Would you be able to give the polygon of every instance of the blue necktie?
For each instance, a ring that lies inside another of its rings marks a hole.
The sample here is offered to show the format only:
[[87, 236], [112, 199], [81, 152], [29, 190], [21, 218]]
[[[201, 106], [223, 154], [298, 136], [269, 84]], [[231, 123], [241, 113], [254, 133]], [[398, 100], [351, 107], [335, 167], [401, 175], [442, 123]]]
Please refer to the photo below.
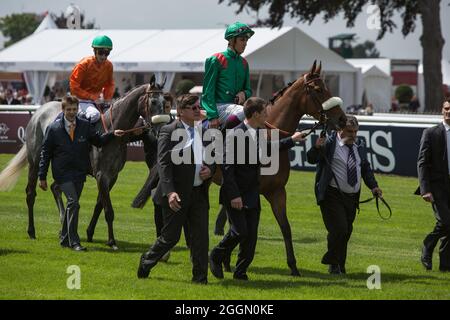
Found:
[[356, 159], [353, 148], [353, 144], [351, 145], [347, 145], [346, 143], [346, 145], [349, 149], [349, 153], [347, 163], [347, 181], [349, 185], [353, 187], [356, 185], [357, 181], [357, 176]]
[[190, 134], [190, 136], [192, 143], [191, 142], [193, 148], [194, 146], [194, 140], [195, 142], [194, 137], [194, 127], [188, 127], [188, 130]]

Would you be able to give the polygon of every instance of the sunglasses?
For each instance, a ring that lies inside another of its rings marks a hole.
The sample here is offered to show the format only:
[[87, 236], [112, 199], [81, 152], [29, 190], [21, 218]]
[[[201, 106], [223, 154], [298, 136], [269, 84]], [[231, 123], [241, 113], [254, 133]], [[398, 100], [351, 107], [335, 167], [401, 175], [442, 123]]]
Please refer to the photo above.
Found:
[[110, 50], [100, 49], [96, 51], [98, 55], [102, 55], [107, 56], [110, 54]]
[[185, 109], [196, 110], [198, 109], [199, 110], [201, 109], [199, 105], [193, 105], [191, 106], [186, 106], [181, 109]]

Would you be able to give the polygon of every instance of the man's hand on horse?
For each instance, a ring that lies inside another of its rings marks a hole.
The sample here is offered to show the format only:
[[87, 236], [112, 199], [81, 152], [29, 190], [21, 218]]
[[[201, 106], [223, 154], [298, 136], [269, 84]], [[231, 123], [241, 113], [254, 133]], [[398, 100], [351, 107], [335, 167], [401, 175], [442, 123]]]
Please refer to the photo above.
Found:
[[246, 99], [245, 92], [241, 91], [237, 93], [236, 98], [237, 104], [242, 105], [243, 105]]
[[48, 187], [47, 182], [46, 180], [40, 180], [39, 182], [39, 186], [42, 190], [46, 191]]
[[211, 172], [210, 168], [205, 165], [202, 165], [201, 169], [199, 173], [200, 177], [202, 180], [206, 180], [211, 177]]
[[232, 208], [239, 210], [242, 210], [243, 206], [242, 198], [240, 197], [238, 197], [236, 198], [232, 200], [231, 199], [231, 204]]
[[305, 139], [305, 134], [300, 132], [295, 132], [291, 137], [294, 142], [300, 142], [305, 140], [306, 138]]
[[124, 135], [125, 133], [125, 131], [124, 130], [116, 129], [118, 130], [114, 130], [114, 135], [120, 137]]
[[172, 192], [168, 194], [168, 199], [169, 207], [175, 212], [179, 211], [181, 209], [181, 205], [180, 204], [181, 200], [176, 192]]
[[373, 195], [382, 198], [382, 190], [380, 188], [376, 187], [371, 190]]
[[220, 122], [218, 118], [214, 118], [216, 119], [210, 119], [209, 122], [209, 128], [213, 128], [215, 129], [219, 128], [220, 124]]
[[432, 203], [434, 202], [434, 198], [431, 192], [427, 192], [429, 193], [424, 193], [426, 194], [422, 195], [422, 197], [426, 202], [430, 202]]

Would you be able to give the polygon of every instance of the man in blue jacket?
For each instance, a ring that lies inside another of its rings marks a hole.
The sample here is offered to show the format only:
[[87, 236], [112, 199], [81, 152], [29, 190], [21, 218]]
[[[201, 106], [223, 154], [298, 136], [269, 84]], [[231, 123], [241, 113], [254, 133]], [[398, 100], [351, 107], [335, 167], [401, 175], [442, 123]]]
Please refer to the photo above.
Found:
[[76, 251], [83, 251], [87, 249], [81, 245], [77, 230], [78, 224], [79, 200], [90, 164], [89, 159], [90, 144], [97, 146], [101, 146], [111, 141], [114, 136], [122, 136], [125, 132], [121, 130], [115, 130], [114, 132], [102, 134], [95, 131], [88, 121], [76, 117], [78, 110], [78, 99], [72, 96], [65, 96], [62, 101], [62, 105], [63, 117], [59, 117], [47, 128], [42, 147], [39, 166], [39, 187], [45, 191], [48, 188], [46, 178], [50, 161], [52, 161], [52, 170], [53, 178], [67, 198], [67, 207], [65, 213], [60, 239], [61, 246], [65, 247], [69, 247]]
[[357, 133], [359, 126], [355, 116], [347, 116], [346, 128], [337, 132], [333, 132], [330, 136], [318, 138], [315, 144], [307, 153], [307, 159], [310, 164], [317, 164], [315, 187], [315, 192], [317, 203], [320, 207], [324, 223], [328, 231], [328, 250], [322, 258], [322, 263], [329, 265], [329, 273], [334, 274], [346, 274], [345, 264], [347, 253], [347, 245], [353, 229], [353, 222], [359, 205], [361, 178], [374, 195], [382, 196], [382, 192], [375, 178], [367, 158], [366, 150], [362, 143], [357, 143]]

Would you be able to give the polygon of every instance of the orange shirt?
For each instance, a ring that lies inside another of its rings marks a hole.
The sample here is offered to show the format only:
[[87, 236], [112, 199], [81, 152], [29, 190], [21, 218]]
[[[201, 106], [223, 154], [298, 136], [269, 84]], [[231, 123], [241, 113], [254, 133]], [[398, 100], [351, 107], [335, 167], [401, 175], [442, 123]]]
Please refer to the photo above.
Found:
[[95, 56], [91, 56], [83, 59], [74, 67], [70, 77], [70, 89], [71, 93], [80, 99], [96, 101], [102, 92], [105, 100], [109, 100], [113, 97], [114, 89], [115, 89], [113, 77], [113, 64], [107, 59], [103, 64], [99, 64], [96, 60]]

